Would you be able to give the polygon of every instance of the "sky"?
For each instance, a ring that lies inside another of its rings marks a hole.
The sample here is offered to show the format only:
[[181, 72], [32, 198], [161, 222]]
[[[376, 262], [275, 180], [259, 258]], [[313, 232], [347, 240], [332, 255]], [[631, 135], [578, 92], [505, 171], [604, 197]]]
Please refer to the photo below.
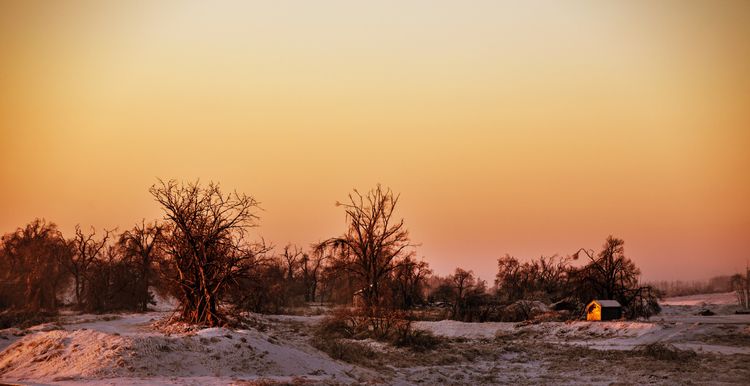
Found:
[[397, 215], [403, 217], [418, 251], [438, 274], [445, 275], [460, 266], [492, 281], [497, 258], [507, 253], [525, 260], [551, 254], [569, 254], [582, 247], [598, 249], [610, 233], [625, 240], [626, 254], [641, 268], [644, 280], [700, 280], [744, 270], [750, 253], [750, 1], [314, 1], [219, 1], [65, 1], [5, 1], [0, 4], [0, 233], [10, 232], [39, 216], [55, 223], [69, 236], [76, 225], [126, 229], [143, 219], [161, 219], [162, 213], [147, 190], [159, 179], [218, 181], [224, 189], [248, 193], [262, 203], [261, 222], [253, 234], [279, 246], [291, 243], [305, 245], [344, 233], [344, 210], [334, 205], [355, 188], [366, 190], [380, 183], [401, 194]]

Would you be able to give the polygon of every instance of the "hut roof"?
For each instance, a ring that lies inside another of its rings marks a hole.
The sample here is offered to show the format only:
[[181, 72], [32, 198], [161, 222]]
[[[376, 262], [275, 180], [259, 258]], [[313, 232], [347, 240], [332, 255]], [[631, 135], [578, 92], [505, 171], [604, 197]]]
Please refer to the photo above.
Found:
[[596, 302], [602, 307], [621, 307], [621, 305], [618, 301], [614, 300], [597, 300], [599, 299], [593, 301]]

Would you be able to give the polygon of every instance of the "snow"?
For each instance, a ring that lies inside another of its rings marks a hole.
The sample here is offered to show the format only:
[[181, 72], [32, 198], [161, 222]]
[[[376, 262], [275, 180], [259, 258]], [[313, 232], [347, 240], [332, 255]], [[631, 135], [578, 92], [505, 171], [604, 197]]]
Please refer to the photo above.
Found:
[[[734, 312], [741, 309], [734, 291], [726, 293], [704, 294], [667, 298], [660, 302], [662, 309], [662, 313], [655, 319], [663, 321], [685, 323], [740, 324], [747, 322], [747, 315], [739, 315]], [[707, 316], [702, 316], [698, 314], [704, 310], [711, 310], [715, 315]]]
[[0, 352], [4, 350], [14, 342], [24, 335], [25, 332], [17, 328], [10, 328], [6, 329], [0, 330]]
[[577, 321], [566, 323], [544, 323], [529, 326], [528, 328], [542, 333], [558, 337], [588, 339], [605, 337], [610, 338], [617, 337], [621, 338], [626, 337], [630, 338], [635, 337], [640, 337], [647, 334], [653, 333], [661, 329], [661, 326], [653, 323], [625, 321], [607, 321], [603, 322], [589, 321]]
[[450, 320], [443, 320], [434, 322], [415, 322], [414, 326], [419, 329], [424, 329], [437, 335], [451, 338], [486, 339], [494, 338], [499, 335], [520, 332], [532, 332], [552, 337], [578, 337], [582, 338], [606, 336], [639, 336], [661, 328], [653, 323], [621, 321], [605, 322], [576, 321], [572, 322], [547, 322], [522, 326], [517, 323], [507, 322], [481, 323], [469, 323]]
[[290, 322], [294, 322], [306, 324], [315, 324], [319, 322], [327, 316], [325, 315], [300, 316], [300, 315], [270, 315], [265, 318], [275, 321]]
[[[653, 383], [652, 373], [676, 383], [712, 383], [715, 377], [731, 384], [740, 376], [748, 376], [750, 369], [745, 368], [750, 350], [750, 315], [733, 314], [737, 302], [730, 293], [664, 299], [664, 314], [647, 320], [629, 321], [587, 321], [526, 323], [467, 323], [448, 320], [415, 322], [414, 327], [448, 339], [442, 346], [424, 357], [407, 355], [404, 350], [373, 340], [359, 341], [384, 359], [378, 368], [341, 362], [312, 347], [309, 338], [324, 315], [243, 315], [255, 321], [253, 328], [237, 329], [226, 328], [178, 329], [168, 333], [157, 327], [157, 322], [169, 316], [169, 312], [99, 315], [66, 313], [55, 323], [45, 323], [25, 329], [9, 328], [0, 332], [0, 382], [47, 384], [223, 385], [254, 381], [258, 382], [344, 384], [359, 383], [411, 384], [562, 383], [609, 384], [613, 379], [602, 378], [594, 365], [609, 366], [607, 357], [619, 352], [618, 366], [627, 366], [616, 374], [618, 380], [632, 384]], [[638, 347], [655, 343], [669, 344], [679, 349], [696, 351], [701, 359], [690, 366], [705, 366], [702, 371], [709, 373], [702, 378], [676, 370], [669, 363], [643, 359]], [[718, 313], [713, 316], [699, 316], [697, 311], [707, 307]], [[590, 364], [583, 368], [579, 364], [585, 359]], [[601, 355], [595, 350], [605, 350], [611, 354]]]
[[452, 338], [458, 337], [475, 339], [480, 338], [490, 339], [496, 336], [497, 331], [509, 331], [513, 330], [516, 323], [497, 322], [485, 323], [469, 323], [450, 320], [443, 320], [441, 321], [431, 322], [423, 321], [414, 323], [415, 328], [429, 331], [437, 335]]
[[168, 383], [173, 383], [173, 377], [189, 383], [204, 377], [223, 379], [219, 384], [226, 384], [227, 379], [275, 379], [288, 380], [297, 377], [309, 379], [333, 378], [345, 382], [354, 381], [348, 374], [351, 366], [333, 360], [319, 351], [272, 334], [253, 330], [236, 330], [224, 328], [207, 328], [194, 333], [166, 335], [148, 327], [151, 321], [166, 315], [157, 313], [125, 315], [115, 318], [106, 315], [93, 320], [89, 314], [73, 318], [60, 330], [31, 329], [26, 336], [16, 340], [0, 354], [0, 374], [5, 379], [49, 382], [78, 381], [84, 379], [135, 378], [159, 378]]
[[0, 369], [11, 368], [2, 375], [9, 378], [45, 380], [54, 380], [73, 378], [112, 375], [112, 371], [117, 365], [116, 360], [125, 343], [123, 338], [89, 330], [79, 330], [74, 332], [60, 331], [41, 332], [24, 337], [6, 349], [0, 357]]
[[86, 314], [64, 317], [64, 321], [63, 328], [69, 331], [73, 331], [83, 329], [89, 329], [110, 334], [116, 334], [129, 336], [150, 335], [159, 335], [150, 325], [158, 319], [162, 318], [164, 314], [160, 313], [143, 313], [141, 314], [110, 314], [98, 315]]
[[[482, 339], [500, 338], [513, 340], [531, 336], [534, 340], [563, 344], [582, 346], [600, 350], [632, 350], [643, 345], [668, 342], [680, 348], [727, 355], [736, 354], [750, 354], [750, 345], [744, 344], [729, 345], [714, 344], [700, 341], [712, 336], [719, 336], [736, 327], [736, 335], [750, 337], [750, 315], [734, 314], [736, 299], [734, 293], [696, 295], [667, 299], [663, 302], [664, 314], [644, 321], [592, 321], [550, 322], [526, 325], [514, 323], [466, 323], [448, 320], [433, 322], [416, 322], [414, 327], [430, 331], [437, 335], [449, 338]], [[707, 307], [717, 311], [717, 316], [701, 316], [696, 313]]]

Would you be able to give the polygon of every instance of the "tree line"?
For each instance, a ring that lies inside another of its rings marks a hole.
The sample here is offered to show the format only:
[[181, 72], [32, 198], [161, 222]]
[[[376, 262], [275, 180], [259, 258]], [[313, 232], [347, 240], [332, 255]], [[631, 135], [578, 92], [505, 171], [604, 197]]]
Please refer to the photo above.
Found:
[[65, 238], [55, 224], [38, 219], [4, 236], [0, 242], [0, 309], [55, 312], [67, 298], [75, 309], [89, 312], [146, 311], [158, 295], [175, 297], [180, 303], [174, 320], [213, 326], [225, 324], [235, 310], [271, 313], [283, 312], [286, 308], [313, 302], [354, 305], [366, 315], [374, 316], [395, 310], [411, 311], [438, 305], [446, 311], [444, 317], [469, 321], [504, 320], [509, 306], [525, 301], [539, 301], [565, 308], [577, 317], [590, 299], [616, 299], [624, 306], [628, 317], [649, 316], [659, 311], [656, 289], [639, 284], [640, 271], [624, 253], [624, 242], [610, 235], [599, 253], [585, 248], [567, 257], [545, 257], [525, 262], [507, 255], [498, 260], [498, 270], [493, 288], [462, 267], [447, 277], [434, 276], [427, 262], [416, 257], [416, 245], [412, 242], [403, 219], [395, 215], [400, 195], [379, 185], [366, 192], [352, 191], [345, 201], [336, 203], [346, 214], [346, 227], [341, 234], [305, 247], [290, 244], [277, 249], [261, 240], [250, 240], [249, 231], [259, 225], [259, 203], [251, 196], [236, 192], [224, 193], [218, 184], [182, 183], [174, 181], [159, 181], [148, 190], [165, 215], [159, 221], [142, 221], [126, 231], [85, 229], [77, 225], [73, 236]]
[[706, 281], [684, 281], [678, 280], [668, 281], [664, 280], [651, 282], [650, 285], [657, 289], [666, 296], [672, 297], [677, 296], [686, 296], [698, 294], [719, 293], [733, 291], [733, 287], [737, 278], [743, 276], [738, 274], [733, 276], [727, 275], [716, 276], [711, 278]]

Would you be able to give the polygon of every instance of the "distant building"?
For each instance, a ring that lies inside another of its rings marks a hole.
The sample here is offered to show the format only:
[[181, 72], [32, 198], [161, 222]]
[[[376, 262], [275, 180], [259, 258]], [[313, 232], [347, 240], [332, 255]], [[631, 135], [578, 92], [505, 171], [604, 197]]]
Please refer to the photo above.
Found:
[[622, 316], [622, 306], [615, 300], [592, 300], [586, 308], [587, 320], [590, 321], [603, 321], [620, 319]]

